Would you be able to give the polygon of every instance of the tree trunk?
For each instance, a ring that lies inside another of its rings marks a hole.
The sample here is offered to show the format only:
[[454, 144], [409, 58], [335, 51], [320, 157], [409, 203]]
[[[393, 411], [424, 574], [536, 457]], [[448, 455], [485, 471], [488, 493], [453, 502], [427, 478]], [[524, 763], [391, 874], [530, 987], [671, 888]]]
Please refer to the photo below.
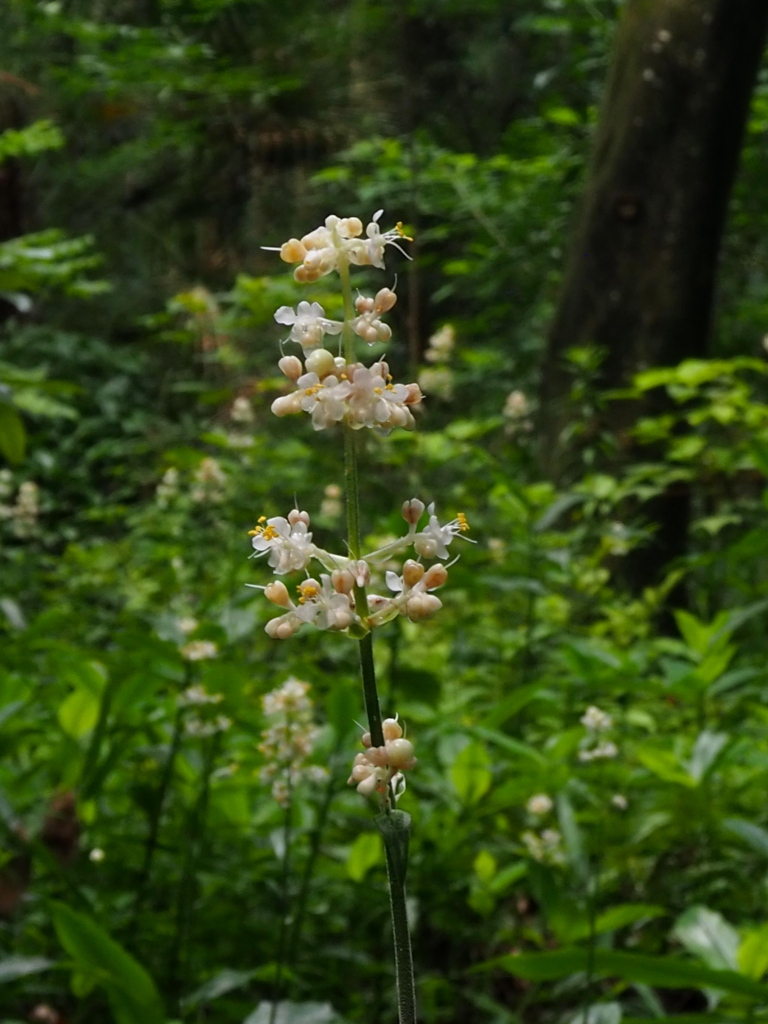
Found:
[[[651, 365], [673, 365], [688, 357], [703, 357], [707, 353], [719, 246], [754, 86], [768, 31], [768, 0], [628, 0], [619, 24], [580, 215], [569, 255], [559, 307], [550, 333], [543, 381], [545, 454], [552, 475], [562, 476], [566, 454], [558, 445], [570, 380], [561, 357], [572, 346], [595, 344], [606, 350], [599, 386], [625, 386], [636, 372]], [[684, 550], [688, 500], [676, 494], [652, 510], [660, 525], [654, 552], [645, 552], [636, 585], [651, 583], [663, 563]], [[636, 413], [618, 405], [609, 415], [608, 427], [620, 432]]]

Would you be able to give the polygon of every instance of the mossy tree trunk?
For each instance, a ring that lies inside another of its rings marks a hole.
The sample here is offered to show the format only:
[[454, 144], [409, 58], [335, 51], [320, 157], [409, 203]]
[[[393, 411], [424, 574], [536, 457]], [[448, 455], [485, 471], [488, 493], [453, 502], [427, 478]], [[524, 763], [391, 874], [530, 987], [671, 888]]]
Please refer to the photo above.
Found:
[[[752, 95], [768, 32], [768, 0], [627, 0], [617, 32], [584, 195], [569, 254], [560, 301], [549, 337], [543, 383], [545, 450], [553, 475], [563, 474], [566, 453], [558, 445], [570, 380], [563, 363], [563, 353], [572, 346], [595, 344], [607, 350], [599, 384], [611, 388], [627, 384], [635, 372], [652, 365], [673, 365], [685, 358], [707, 354], [719, 247]], [[660, 524], [654, 553], [645, 552], [637, 585], [650, 583], [663, 562], [683, 551], [688, 501], [672, 496], [653, 511]], [[619, 432], [625, 428], [632, 412], [617, 405], [606, 425]]]

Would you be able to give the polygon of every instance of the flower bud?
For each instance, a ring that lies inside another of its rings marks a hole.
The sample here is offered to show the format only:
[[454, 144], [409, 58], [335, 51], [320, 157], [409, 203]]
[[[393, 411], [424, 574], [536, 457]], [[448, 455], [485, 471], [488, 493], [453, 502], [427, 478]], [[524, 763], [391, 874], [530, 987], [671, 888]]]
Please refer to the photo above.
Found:
[[356, 299], [354, 304], [358, 313], [362, 314], [364, 313], [373, 312], [374, 306], [374, 300], [366, 296], [360, 295]]
[[291, 526], [295, 525], [299, 522], [303, 522], [306, 526], [310, 526], [310, 515], [305, 511], [300, 511], [297, 509], [293, 509], [288, 514], [287, 519]]
[[392, 290], [386, 287], [379, 290], [376, 295], [374, 301], [374, 307], [377, 312], [385, 312], [393, 308], [397, 301], [397, 294]]
[[382, 723], [382, 731], [386, 741], [391, 741], [401, 738], [403, 734], [403, 730], [396, 718], [387, 718]]
[[435, 595], [424, 593], [419, 593], [408, 599], [405, 605], [406, 616], [412, 621], [419, 621], [424, 620], [430, 617], [442, 607], [442, 602]]
[[282, 373], [289, 379], [295, 383], [304, 372], [301, 362], [297, 356], [283, 356], [278, 362], [278, 366]]
[[331, 582], [336, 592], [343, 594], [349, 594], [353, 590], [355, 582], [354, 577], [348, 569], [338, 570], [332, 571], [331, 578]]
[[374, 747], [369, 748], [365, 755], [367, 761], [376, 767], [386, 767], [388, 764], [388, 752], [386, 746]]
[[445, 584], [448, 578], [448, 573], [444, 565], [440, 564], [435, 564], [427, 572], [424, 578], [425, 589], [430, 590], [435, 589]]
[[276, 580], [266, 586], [264, 592], [266, 598], [276, 605], [286, 608], [290, 607], [291, 602], [288, 591], [284, 583]]
[[301, 395], [297, 394], [279, 397], [272, 402], [271, 410], [276, 416], [280, 417], [300, 412], [301, 410]]
[[295, 238], [291, 238], [290, 240], [282, 245], [280, 251], [280, 257], [284, 262], [291, 263], [301, 262], [304, 258], [306, 254], [305, 248], [301, 241]]
[[403, 570], [402, 575], [404, 583], [410, 588], [415, 586], [421, 579], [424, 575], [425, 571], [424, 566], [420, 563], [409, 558], [403, 565]]
[[363, 225], [361, 220], [356, 217], [349, 217], [341, 220], [338, 226], [339, 232], [346, 237], [352, 238], [359, 237], [363, 231]]
[[406, 385], [406, 387], [408, 394], [405, 400], [405, 405], [419, 405], [424, 397], [417, 382]]
[[391, 767], [399, 770], [412, 768], [416, 762], [414, 755], [414, 748], [412, 743], [405, 739], [399, 738], [391, 741], [386, 744], [389, 763]]
[[366, 732], [362, 735], [361, 742], [366, 748], [370, 748], [372, 744], [371, 736], [370, 732]]
[[360, 587], [365, 587], [370, 581], [370, 569], [364, 558], [350, 563], [347, 570], [353, 575], [356, 585]]
[[361, 795], [368, 796], [372, 796], [378, 789], [380, 782], [379, 778], [376, 772], [372, 772], [369, 776], [359, 783], [357, 790]]
[[331, 352], [323, 348], [318, 348], [311, 352], [306, 359], [306, 370], [317, 374], [318, 378], [322, 379], [330, 374], [334, 373], [336, 369], [335, 361]]
[[414, 498], [403, 503], [402, 508], [402, 515], [406, 522], [413, 526], [417, 525], [425, 509], [425, 504], [418, 499]]

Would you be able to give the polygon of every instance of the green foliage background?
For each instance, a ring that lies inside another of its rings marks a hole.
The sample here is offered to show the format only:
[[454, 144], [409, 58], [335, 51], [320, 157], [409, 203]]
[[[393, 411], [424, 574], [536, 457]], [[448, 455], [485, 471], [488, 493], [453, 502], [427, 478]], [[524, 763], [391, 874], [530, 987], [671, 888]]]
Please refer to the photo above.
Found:
[[[713, 360], [644, 372], [620, 395], [597, 394], [593, 383], [603, 352], [572, 351], [571, 485], [557, 490], [537, 469], [537, 384], [574, 201], [578, 195], [619, 3], [610, 0], [429, 0], [275, 4], [252, 0], [8, 1], [0, 17], [1, 167], [15, 169], [26, 234], [0, 241], [0, 749], [0, 1019], [122, 1023], [321, 1024], [393, 1020], [394, 999], [383, 853], [366, 803], [345, 784], [362, 714], [352, 643], [315, 633], [281, 645], [266, 638], [267, 603], [245, 583], [266, 583], [266, 568], [247, 559], [253, 519], [307, 507], [320, 542], [337, 543], [343, 519], [326, 487], [343, 483], [339, 438], [268, 413], [278, 389], [276, 307], [306, 297], [263, 246], [309, 230], [330, 211], [367, 217], [382, 206], [414, 233], [413, 262], [400, 265], [392, 360], [397, 378], [424, 373], [430, 334], [450, 323], [455, 349], [414, 433], [368, 439], [363, 518], [370, 541], [400, 531], [399, 502], [414, 495], [468, 516], [476, 545], [463, 545], [438, 617], [424, 624], [391, 623], [375, 639], [386, 711], [404, 718], [420, 759], [401, 804], [414, 818], [409, 883], [421, 1018], [426, 1022], [761, 1021], [768, 1011], [768, 717], [766, 710], [768, 395], [762, 339], [768, 320], [766, 145], [768, 74], [759, 83], [725, 244]], [[292, 675], [311, 682], [321, 734], [312, 760], [328, 769], [327, 783], [298, 789], [288, 820], [260, 778], [261, 696]], [[652, 498], [671, 486], [690, 488], [695, 509], [689, 553], [651, 590], [632, 592], [626, 557], [653, 532]], [[193, 683], [221, 696], [228, 731], [196, 736], [178, 696]], [[611, 438], [599, 426], [606, 403], [666, 395], [664, 415], [640, 417], [627, 437]], [[588, 736], [579, 719], [592, 704], [611, 714], [615, 759], [582, 760]], [[189, 663], [180, 652], [189, 638], [217, 643], [217, 659]], [[37, 514], [20, 511], [20, 487], [36, 483]], [[321, 284], [311, 292], [332, 316], [340, 301]], [[237, 398], [251, 401], [252, 421], [232, 419]], [[526, 804], [544, 792], [553, 806], [538, 816]], [[674, 628], [659, 631], [659, 612], [672, 603]], [[214, 485], [200, 482], [211, 458], [221, 471]], [[514, 416], [505, 404], [512, 390], [526, 396]]]

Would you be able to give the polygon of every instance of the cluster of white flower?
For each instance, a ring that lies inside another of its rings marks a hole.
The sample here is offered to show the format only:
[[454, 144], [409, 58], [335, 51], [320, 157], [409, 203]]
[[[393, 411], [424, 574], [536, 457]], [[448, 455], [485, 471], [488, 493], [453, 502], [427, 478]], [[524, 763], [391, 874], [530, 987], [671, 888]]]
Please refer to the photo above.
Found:
[[[279, 362], [280, 370], [295, 388], [272, 402], [272, 411], [279, 416], [305, 412], [310, 414], [314, 428], [321, 431], [341, 422], [354, 429], [373, 428], [385, 434], [398, 426], [409, 430], [415, 425], [412, 410], [423, 398], [418, 384], [394, 384], [387, 362], [380, 359], [368, 367], [354, 359], [352, 342], [358, 337], [369, 345], [388, 342], [393, 331], [381, 318], [396, 305], [397, 297], [393, 289], [384, 286], [373, 296], [359, 295], [343, 321], [328, 318], [319, 302], [300, 301], [296, 308], [281, 305], [274, 315], [276, 322], [290, 328], [288, 340], [301, 346], [303, 359], [293, 355], [284, 356]], [[291, 239], [278, 249], [285, 262], [301, 264], [295, 271], [296, 281], [312, 282], [335, 270], [346, 274], [349, 265], [384, 267], [384, 248], [407, 238], [400, 225], [393, 231], [382, 232], [378, 222], [382, 214], [379, 210], [363, 233], [363, 224], [357, 217], [328, 216], [324, 224], [300, 239]], [[323, 346], [326, 335], [335, 336], [343, 333], [345, 339], [336, 354]]]
[[564, 865], [566, 861], [561, 832], [555, 829], [545, 829], [539, 834], [529, 831], [523, 832], [521, 839], [531, 857], [542, 863], [558, 866]]
[[415, 423], [411, 409], [421, 403], [423, 397], [418, 384], [394, 384], [387, 363], [383, 360], [375, 363], [369, 368], [360, 363], [349, 363], [341, 356], [334, 357], [328, 349], [317, 349], [306, 358], [304, 365], [297, 356], [283, 356], [278, 364], [282, 372], [296, 387], [290, 394], [278, 397], [271, 405], [274, 415], [283, 416], [303, 412], [310, 413], [314, 430], [326, 429], [342, 421], [354, 429], [375, 428], [384, 434], [396, 427], [412, 429]]
[[177, 703], [181, 707], [202, 706], [220, 703], [223, 699], [223, 694], [209, 694], [202, 685], [198, 684], [189, 687], [183, 691], [177, 699]]
[[279, 251], [282, 261], [292, 264], [300, 264], [294, 272], [295, 279], [301, 283], [313, 282], [337, 269], [341, 261], [354, 265], [384, 268], [384, 253], [387, 245], [394, 245], [399, 248], [398, 241], [402, 239], [410, 241], [399, 223], [394, 230], [382, 232], [378, 223], [384, 211], [379, 209], [365, 229], [364, 236], [362, 221], [356, 217], [339, 218], [335, 215], [328, 216], [323, 225], [306, 234], [300, 239], [293, 238], [274, 251]]
[[194, 661], [209, 660], [217, 657], [218, 653], [218, 647], [214, 642], [206, 640], [192, 640], [182, 647], [180, 652], [183, 658], [188, 661]]
[[[0, 519], [10, 520], [14, 535], [20, 539], [25, 539], [33, 536], [36, 532], [39, 513], [39, 487], [32, 481], [25, 481], [20, 485], [13, 504], [0, 504]], [[12, 474], [7, 470], [3, 470], [0, 479], [0, 499], [5, 499], [11, 496], [13, 489]]]
[[596, 760], [615, 758], [618, 754], [618, 748], [614, 742], [600, 738], [600, 734], [605, 733], [613, 727], [613, 720], [611, 716], [594, 706], [590, 706], [580, 720], [587, 732], [586, 740], [579, 752], [579, 760], [584, 763]]
[[185, 732], [190, 736], [200, 738], [208, 738], [220, 732], [225, 732], [231, 727], [232, 723], [231, 719], [223, 715], [219, 715], [212, 719], [207, 720], [197, 717], [188, 718], [185, 724]]
[[160, 508], [167, 508], [178, 494], [179, 488], [179, 471], [174, 467], [169, 467], [164, 473], [160, 482], [157, 486], [155, 492], [156, 502]]
[[377, 793], [382, 803], [395, 802], [405, 789], [405, 780], [401, 772], [413, 768], [417, 762], [412, 742], [404, 738], [403, 730], [396, 717], [385, 719], [382, 724], [383, 737], [385, 741], [383, 746], [373, 747], [370, 733], [366, 732], [361, 738], [366, 751], [356, 754], [348, 784], [356, 786], [358, 792], [366, 797]]
[[[409, 528], [406, 534], [358, 560], [322, 549], [313, 543], [309, 513], [295, 509], [286, 517], [261, 518], [250, 534], [256, 555], [267, 555], [269, 564], [278, 576], [297, 571], [306, 571], [313, 560], [326, 570], [315, 579], [309, 575], [296, 586], [298, 597], [293, 601], [287, 586], [280, 580], [275, 580], [264, 588], [266, 598], [285, 611], [267, 623], [266, 632], [273, 638], [288, 639], [307, 623], [324, 630], [344, 631], [353, 625], [369, 630], [402, 615], [414, 622], [429, 618], [443, 606], [434, 592], [446, 583], [449, 570], [441, 563], [449, 557], [449, 545], [470, 528], [463, 513], [447, 523], [441, 524], [431, 504], [428, 509], [418, 498], [403, 503], [402, 514]], [[361, 614], [357, 590], [368, 586], [374, 573], [384, 570], [383, 581], [391, 595], [366, 594], [367, 611]], [[413, 548], [419, 559], [439, 560], [428, 568], [419, 560], [409, 558], [404, 561], [400, 574], [385, 568], [392, 556], [409, 549]], [[426, 509], [428, 516], [427, 526], [420, 531], [417, 527]]]
[[282, 807], [288, 804], [292, 790], [303, 780], [318, 783], [327, 779], [327, 771], [320, 766], [306, 765], [306, 760], [311, 754], [319, 733], [312, 720], [313, 705], [308, 695], [309, 684], [291, 677], [281, 686], [262, 697], [262, 710], [270, 722], [263, 732], [259, 749], [266, 761], [259, 775], [264, 783], [271, 784], [273, 797]]
[[227, 477], [217, 460], [211, 457], [207, 457], [202, 459], [194, 474], [195, 485], [191, 493], [192, 500], [199, 503], [217, 504], [224, 500]]

